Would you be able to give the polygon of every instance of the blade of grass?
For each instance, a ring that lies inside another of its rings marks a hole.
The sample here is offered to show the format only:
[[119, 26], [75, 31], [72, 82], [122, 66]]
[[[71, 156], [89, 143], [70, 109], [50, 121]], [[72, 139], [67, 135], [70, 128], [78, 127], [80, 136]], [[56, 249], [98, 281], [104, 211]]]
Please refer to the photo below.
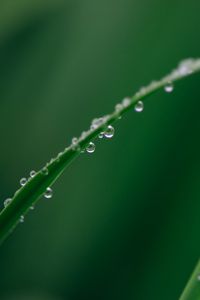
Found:
[[198, 261], [198, 262], [193, 273], [186, 286], [179, 300], [199, 300], [200, 298], [200, 261]]
[[52, 160], [32, 178], [29, 179], [28, 182], [15, 193], [10, 204], [3, 209], [0, 214], [0, 243], [4, 241], [6, 237], [10, 234], [19, 222], [21, 215], [25, 215], [29, 210], [31, 206], [35, 204], [38, 200], [45, 192], [48, 187], [53, 184], [71, 162], [80, 155], [81, 151], [86, 148], [89, 143], [102, 132], [106, 130], [107, 126], [119, 120], [120, 117], [128, 111], [132, 109], [136, 104], [162, 88], [192, 74], [200, 71], [200, 59], [187, 59], [189, 60], [182, 61], [175, 70], [160, 80], [151, 83], [147, 86], [140, 89], [134, 96], [123, 101], [117, 105], [112, 113], [97, 120], [89, 130], [82, 134], [78, 140], [63, 151], [56, 158]]

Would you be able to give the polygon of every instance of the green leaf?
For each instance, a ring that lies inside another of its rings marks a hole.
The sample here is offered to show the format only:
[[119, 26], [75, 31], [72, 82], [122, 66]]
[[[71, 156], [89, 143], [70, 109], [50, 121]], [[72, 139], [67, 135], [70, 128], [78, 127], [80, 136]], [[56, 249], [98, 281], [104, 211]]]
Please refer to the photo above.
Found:
[[135, 107], [136, 110], [142, 110], [142, 106], [138, 109], [138, 103], [157, 91], [165, 87], [167, 92], [171, 92], [173, 88], [173, 83], [196, 72], [200, 71], [200, 59], [188, 59], [181, 62], [176, 69], [159, 81], [154, 81], [147, 86], [142, 88], [131, 98], [126, 98], [120, 103], [118, 103], [112, 113], [101, 118], [93, 120], [93, 126], [90, 126], [89, 130], [83, 132], [78, 139], [62, 152], [58, 154], [56, 158], [52, 160], [32, 178], [29, 178], [26, 184], [15, 193], [10, 204], [3, 209], [0, 214], [0, 242], [3, 242], [5, 239], [13, 230], [20, 221], [20, 217], [26, 215], [30, 209], [31, 206], [35, 204], [38, 200], [45, 192], [47, 188], [53, 184], [66, 168], [75, 158], [79, 156], [82, 151], [85, 150], [89, 143], [101, 133], [105, 131], [109, 125], [119, 120], [122, 115]]

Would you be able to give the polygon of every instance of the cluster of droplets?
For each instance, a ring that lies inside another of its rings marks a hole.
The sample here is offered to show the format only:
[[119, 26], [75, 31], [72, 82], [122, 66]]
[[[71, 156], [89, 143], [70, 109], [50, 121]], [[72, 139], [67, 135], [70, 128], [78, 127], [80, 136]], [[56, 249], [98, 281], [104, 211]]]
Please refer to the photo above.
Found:
[[[109, 139], [113, 137], [115, 132], [115, 130], [113, 126], [109, 125], [108, 125], [106, 129], [106, 130], [103, 131], [99, 133], [98, 138], [99, 136], [99, 139], [105, 138], [104, 137]], [[93, 142], [89, 142], [89, 143], [86, 148], [86, 151], [89, 153], [94, 153], [96, 147], [94, 143]]]
[[[138, 99], [133, 109], [137, 112], [142, 112], [144, 109], [144, 105], [140, 98], [151, 92], [164, 85], [165, 92], [170, 93], [174, 90], [173, 82], [181, 77], [186, 76], [200, 69], [200, 59], [193, 59], [192, 58], [181, 61], [176, 69], [166, 76], [159, 81], [152, 81], [149, 85], [145, 87], [141, 87], [139, 91], [135, 95], [136, 99]], [[71, 148], [71, 150], [84, 152], [86, 150], [87, 153], [94, 153], [96, 147], [94, 143], [90, 141], [85, 150], [80, 148], [80, 141], [84, 140], [88, 136], [95, 130], [102, 126], [102, 131], [98, 134], [99, 139], [107, 138], [109, 139], [114, 136], [115, 130], [113, 126], [109, 125], [105, 128], [103, 128], [109, 119], [108, 115], [102, 117], [93, 119], [91, 123], [90, 127], [88, 131], [83, 131], [80, 138], [72, 138], [71, 146], [65, 149], [66, 152]], [[123, 101], [115, 106], [115, 113], [117, 118], [121, 118], [122, 112], [131, 105], [133, 104], [131, 98], [127, 97], [122, 100]], [[48, 166], [55, 161], [58, 162], [63, 154], [65, 152], [60, 152], [56, 158], [51, 160], [41, 171], [42, 175], [49, 175], [49, 170]], [[31, 178], [32, 179], [37, 173], [33, 170], [32, 170], [28, 179], [24, 177], [20, 179], [20, 184], [23, 188]], [[49, 186], [44, 193], [44, 198], [48, 199], [52, 198], [53, 194], [52, 190]], [[12, 198], [7, 198], [4, 202], [4, 207], [6, 208], [12, 202]], [[21, 216], [19, 220], [21, 223], [24, 222], [24, 216]], [[34, 209], [33, 204], [29, 209]], [[200, 275], [196, 278], [200, 281]], [[19, 191], [17, 189], [15, 196]]]

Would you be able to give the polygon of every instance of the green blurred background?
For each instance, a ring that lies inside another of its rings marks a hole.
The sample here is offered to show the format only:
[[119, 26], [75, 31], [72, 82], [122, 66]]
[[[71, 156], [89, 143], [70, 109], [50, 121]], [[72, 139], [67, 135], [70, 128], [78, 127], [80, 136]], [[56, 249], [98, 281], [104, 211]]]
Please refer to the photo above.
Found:
[[[200, 171], [199, 113], [200, 107], [200, 75], [197, 74], [177, 84], [173, 93], [169, 95], [162, 91], [146, 100], [143, 114], [129, 113], [115, 126], [116, 133], [112, 141], [97, 141], [94, 155], [85, 154], [75, 161], [54, 186], [54, 197], [49, 200], [41, 200], [34, 211], [27, 216], [24, 224], [20, 225], [0, 249], [0, 300], [67, 300], [92, 299], [177, 300], [200, 254]], [[181, 59], [200, 56], [200, 31], [199, 20], [200, 2], [196, 0], [185, 1], [181, 0], [168, 1], [152, 0], [82, 0], [77, 1], [51, 0], [0, 0], [0, 127], [1, 131], [0, 182], [1, 208], [5, 198], [11, 196], [19, 186], [19, 178], [28, 175], [31, 169], [38, 170], [52, 157], [69, 144], [72, 137], [80, 134], [82, 130], [87, 129], [91, 119], [110, 112], [115, 104], [125, 96], [134, 94], [138, 88], [154, 79], [158, 79], [174, 68]]]

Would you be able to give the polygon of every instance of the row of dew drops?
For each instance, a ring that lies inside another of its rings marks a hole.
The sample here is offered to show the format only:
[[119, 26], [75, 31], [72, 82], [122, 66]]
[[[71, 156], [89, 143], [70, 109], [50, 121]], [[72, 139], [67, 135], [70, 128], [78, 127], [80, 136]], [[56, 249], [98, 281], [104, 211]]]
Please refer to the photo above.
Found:
[[[177, 69], [173, 70], [170, 74], [162, 79], [167, 82], [164, 87], [165, 92], [170, 93], [174, 90], [174, 87], [172, 81], [180, 77], [185, 76], [200, 68], [200, 59], [186, 59], [179, 64]], [[84, 139], [89, 133], [102, 125], [106, 123], [108, 116], [103, 117], [94, 119], [91, 124], [89, 131], [81, 133], [80, 139]], [[71, 144], [73, 150], [77, 150], [83, 152], [94, 153], [96, 147], [93, 142], [89, 142], [85, 150], [83, 149], [81, 150], [79, 144], [79, 139], [75, 137], [72, 140], [72, 146]], [[115, 112], [119, 120], [121, 117], [121, 111], [122, 111], [131, 105], [131, 98], [127, 97], [122, 100], [123, 101], [115, 106]], [[106, 129], [98, 134], [99, 139], [105, 138], [109, 139], [113, 137], [115, 133], [115, 129], [112, 125], [108, 125]], [[160, 83], [154, 80], [148, 87], [142, 87], [135, 96], [141, 96], [145, 95], [147, 91], [156, 88]], [[22, 187], [26, 185], [26, 183], [36, 175], [36, 171], [32, 170], [28, 179], [24, 178], [20, 179], [20, 184]], [[144, 110], [144, 106], [143, 102], [139, 100], [134, 107], [135, 112], [141, 112]], [[53, 194], [53, 191], [49, 186], [44, 193], [44, 197], [48, 199], [52, 198]], [[9, 198], [4, 201], [4, 205], [5, 209], [11, 202], [13, 199]], [[42, 169], [42, 175], [48, 175], [48, 170], [47, 166]], [[59, 160], [63, 153], [63, 151], [57, 155], [56, 161]], [[19, 220], [22, 224], [24, 221], [24, 216], [22, 215]], [[31, 210], [35, 209], [33, 205], [29, 207]], [[200, 280], [200, 275], [197, 279]], [[53, 158], [50, 163], [54, 161]], [[68, 150], [69, 148], [64, 149]]]
[[[30, 173], [30, 177], [28, 179], [24, 177], [20, 179], [20, 183], [21, 187], [25, 186], [28, 181], [34, 177], [35, 177], [36, 173], [36, 171], [32, 170]], [[53, 190], [49, 187], [48, 187], [45, 192], [44, 195], [45, 198], [48, 199], [52, 198], [53, 194]], [[5, 208], [12, 202], [12, 198], [7, 198], [4, 202], [4, 208]], [[24, 221], [24, 217], [25, 216], [21, 215], [19, 221], [21, 223], [25, 222]], [[30, 210], [34, 210], [34, 205], [31, 205], [30, 208]], [[20, 190], [18, 190], [15, 194], [18, 194], [16, 193]]]
[[[112, 125], [108, 125], [106, 130], [99, 133], [98, 138], [100, 139], [104, 138], [104, 137], [109, 139], [113, 137], [115, 132], [115, 130], [113, 126]], [[118, 103], [115, 107], [115, 111], [116, 113], [120, 113], [123, 109], [128, 107], [131, 103], [131, 98], [126, 97], [126, 98], [123, 99], [122, 103]], [[93, 120], [90, 129], [95, 129], [102, 123], [106, 120], [106, 117], [101, 117], [103, 118], [95, 119]], [[144, 103], [141, 101], [139, 101], [135, 104], [134, 109], [137, 112], [142, 112], [144, 109]], [[164, 89], [167, 93], [171, 93], [174, 89], [173, 83], [169, 82], [165, 85]], [[86, 150], [88, 153], [92, 153], [94, 152], [96, 147], [94, 143], [92, 142], [90, 142], [86, 148]], [[78, 139], [77, 138], [73, 138], [72, 140], [72, 144], [76, 145], [78, 143]], [[84, 152], [84, 150], [80, 151], [83, 152]], [[121, 116], [118, 117], [121, 118]]]
[[[105, 131], [100, 132], [98, 136], [99, 140], [105, 138], [110, 139], [114, 136], [115, 132], [115, 130], [113, 126], [112, 125], [108, 125]], [[131, 103], [131, 99], [127, 97], [123, 99], [122, 103], [118, 103], [115, 107], [115, 111], [116, 113], [120, 113], [124, 108], [128, 107]], [[106, 121], [106, 115], [105, 117], [97, 118], [93, 120], [90, 127], [90, 131], [95, 129]], [[27, 182], [31, 179], [36, 175], [36, 171], [32, 170], [30, 173], [30, 177], [28, 179], [24, 177], [20, 179], [20, 183], [21, 187], [25, 186]], [[137, 112], [142, 112], [144, 109], [144, 105], [142, 101], [138, 101], [135, 105], [134, 110]], [[87, 153], [94, 153], [96, 147], [94, 143], [90, 141], [85, 150], [86, 150]], [[52, 198], [53, 194], [53, 190], [49, 187], [45, 190], [44, 196], [47, 200], [48, 199]], [[174, 88], [172, 83], [169, 82], [164, 88], [164, 90], [168, 93], [172, 92]], [[78, 145], [78, 138], [74, 137], [72, 140], [72, 146], [74, 146], [74, 150], [79, 150]], [[5, 208], [12, 202], [12, 198], [7, 198], [4, 202], [4, 206]], [[48, 175], [48, 169], [49, 168], [45, 167], [41, 170], [44, 175]], [[19, 220], [20, 224], [24, 222], [24, 217], [25, 216], [21, 215]], [[87, 132], [83, 132], [81, 136], [82, 139], [86, 136]], [[30, 205], [30, 210], [34, 210], [34, 205]], [[60, 154], [59, 152], [58, 158], [62, 155], [62, 151]], [[82, 150], [81, 150], [82, 153], [86, 151]]]

